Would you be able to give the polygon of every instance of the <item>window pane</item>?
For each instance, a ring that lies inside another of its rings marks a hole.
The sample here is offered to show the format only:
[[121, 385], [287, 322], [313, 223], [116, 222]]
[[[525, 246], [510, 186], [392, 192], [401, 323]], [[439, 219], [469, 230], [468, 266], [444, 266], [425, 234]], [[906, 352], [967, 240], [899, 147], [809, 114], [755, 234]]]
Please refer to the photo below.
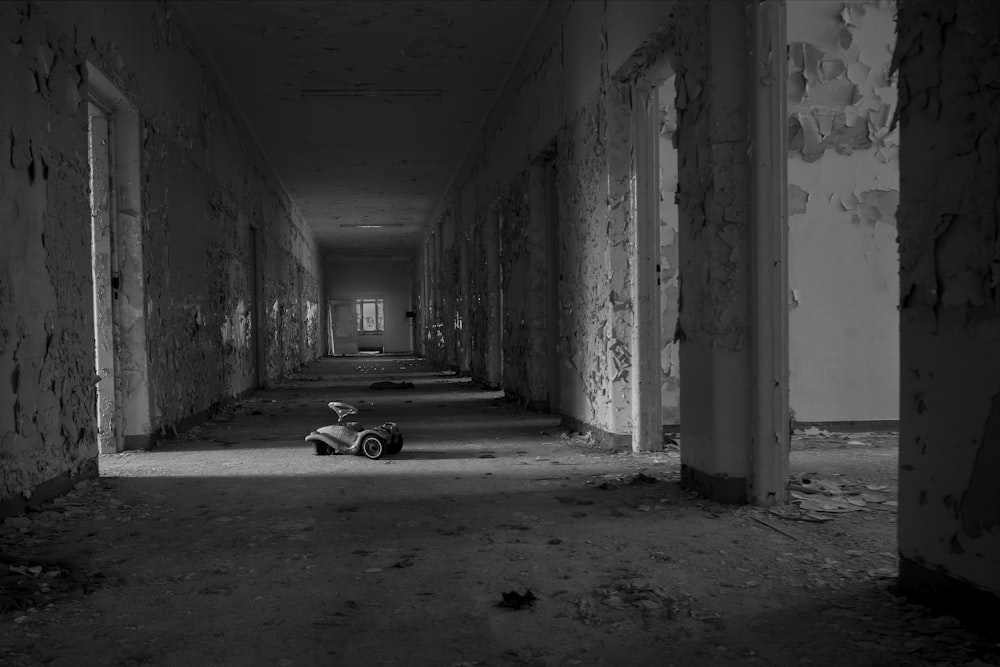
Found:
[[376, 310], [375, 303], [368, 301], [363, 303], [363, 330], [367, 332], [377, 331]]

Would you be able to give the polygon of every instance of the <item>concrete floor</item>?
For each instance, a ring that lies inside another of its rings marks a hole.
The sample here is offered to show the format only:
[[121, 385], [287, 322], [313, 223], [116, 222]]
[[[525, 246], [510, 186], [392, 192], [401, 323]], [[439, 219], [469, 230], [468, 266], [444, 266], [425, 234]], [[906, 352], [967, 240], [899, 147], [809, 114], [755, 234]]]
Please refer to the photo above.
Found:
[[[321, 360], [277, 387], [257, 393], [156, 450], [101, 457], [102, 476], [37, 512], [0, 525], [0, 665], [652, 665], [978, 665], [1000, 663], [1000, 647], [977, 638], [948, 617], [933, 617], [893, 596], [895, 514], [891, 503], [873, 503], [850, 512], [807, 515], [793, 507], [777, 513], [758, 508], [721, 506], [692, 497], [678, 487], [678, 449], [643, 455], [608, 452], [561, 430], [552, 416], [524, 411], [463, 379], [412, 358], [362, 357]], [[796, 438], [792, 470], [891, 496], [895, 487], [896, 442], [892, 433]], [[397, 420], [407, 440], [401, 454], [380, 461], [344, 456], [317, 457], [302, 439], [312, 428], [335, 420], [325, 403], [335, 399], [356, 403], [366, 424]], [[499, 606], [504, 593], [529, 591], [538, 599], [521, 610]], [[370, 383], [388, 379], [414, 382], [411, 390], [372, 391]]]

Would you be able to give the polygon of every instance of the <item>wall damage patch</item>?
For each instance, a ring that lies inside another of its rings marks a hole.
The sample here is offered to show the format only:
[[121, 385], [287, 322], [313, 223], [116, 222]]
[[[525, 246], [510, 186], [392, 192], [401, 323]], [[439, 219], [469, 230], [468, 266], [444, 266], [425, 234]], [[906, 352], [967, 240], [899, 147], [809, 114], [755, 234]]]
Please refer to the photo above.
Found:
[[[0, 70], [10, 75], [0, 86], [0, 200], [9, 233], [0, 246], [0, 377], [9, 378], [0, 383], [0, 500], [29, 496], [39, 485], [62, 475], [92, 469], [97, 450], [95, 381], [111, 370], [96, 368], [88, 139], [88, 64], [103, 72], [141, 119], [139, 127], [119, 127], [118, 141], [135, 143], [141, 158], [134, 202], [127, 187], [117, 187], [106, 195], [117, 202], [117, 214], [98, 230], [102, 236], [117, 225], [119, 287], [101, 283], [97, 289], [116, 292], [118, 316], [109, 322], [104, 312], [98, 322], [116, 327], [119, 341], [143, 336], [148, 343], [148, 387], [135, 384], [146, 364], [127, 344], [114, 346], [117, 362], [127, 372], [104, 401], [118, 402], [150, 392], [153, 422], [135, 428], [170, 430], [179, 420], [254, 386], [253, 354], [248, 353], [247, 325], [254, 320], [249, 223], [256, 225], [266, 264], [258, 268], [268, 297], [290, 314], [276, 339], [268, 338], [269, 377], [275, 377], [318, 355], [316, 257], [311, 235], [208, 67], [165, 5], [137, 5], [111, 26], [84, 3], [28, 4], [0, 4]], [[146, 35], [152, 25], [168, 48], [152, 59], [141, 39], [124, 39], [115, 29]], [[146, 294], [138, 296], [127, 285], [142, 283]], [[98, 252], [99, 266], [111, 255]]]

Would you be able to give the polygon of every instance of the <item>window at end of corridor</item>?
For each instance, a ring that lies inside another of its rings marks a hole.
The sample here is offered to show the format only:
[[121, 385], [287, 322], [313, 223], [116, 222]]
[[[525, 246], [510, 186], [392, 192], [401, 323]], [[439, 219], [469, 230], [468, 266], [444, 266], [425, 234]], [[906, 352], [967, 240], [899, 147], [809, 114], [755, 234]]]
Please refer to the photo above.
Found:
[[382, 298], [373, 298], [371, 299], [356, 299], [356, 320], [358, 324], [358, 335], [384, 334], [384, 303]]

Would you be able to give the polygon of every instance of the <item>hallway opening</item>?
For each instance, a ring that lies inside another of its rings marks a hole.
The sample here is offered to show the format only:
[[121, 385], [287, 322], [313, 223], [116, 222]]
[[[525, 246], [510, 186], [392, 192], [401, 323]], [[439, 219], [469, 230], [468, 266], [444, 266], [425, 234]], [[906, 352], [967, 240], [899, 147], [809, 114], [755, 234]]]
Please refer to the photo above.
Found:
[[117, 273], [113, 268], [115, 258], [112, 222], [114, 218], [111, 178], [111, 168], [109, 112], [91, 101], [88, 105], [88, 127], [90, 174], [91, 237], [95, 350], [96, 369], [99, 380], [96, 384], [96, 423], [99, 451], [103, 453], [119, 451], [121, 419], [116, 392], [117, 379], [115, 334], [113, 305], [114, 291], [117, 286]]
[[[109, 655], [122, 664], [150, 654], [234, 662], [333, 661], [343, 664], [503, 664], [511, 653], [544, 656], [547, 664], [618, 662], [626, 654], [631, 664], [744, 665], [750, 652], [768, 664], [795, 664], [805, 654], [817, 664], [839, 664], [850, 641], [871, 641], [933, 657], [953, 644], [913, 628], [913, 613], [886, 592], [894, 573], [892, 506], [828, 515], [829, 521], [783, 520], [777, 509], [717, 504], [680, 488], [678, 451], [621, 453], [560, 427], [558, 417], [526, 409], [436, 363], [405, 354], [326, 358], [309, 364], [267, 389], [249, 393], [154, 450], [101, 455], [102, 479], [82, 485], [64, 499], [68, 513], [44, 513], [18, 527], [0, 526], [0, 546], [44, 541], [67, 574], [52, 581], [92, 586], [92, 593], [40, 616], [29, 626], [55, 639], [33, 648], [42, 658], [95, 653], [108, 636], [121, 636]], [[395, 420], [406, 439], [401, 452], [376, 462], [361, 456], [316, 456], [306, 434], [337, 419], [326, 403], [339, 399], [361, 409], [356, 418], [366, 426]], [[888, 483], [895, 471], [890, 461], [827, 448], [792, 453], [812, 469], [852, 470], [872, 486]], [[538, 600], [529, 610], [499, 608], [502, 592], [531, 590]], [[0, 640], [0, 656], [25, 642], [25, 633], [5, 633]], [[87, 579], [89, 572], [104, 573], [106, 581]], [[819, 623], [832, 609], [837, 623]], [[385, 380], [411, 383], [383, 389]]]
[[144, 244], [141, 215], [139, 122], [136, 110], [105, 75], [88, 62], [88, 151], [91, 221], [91, 247], [95, 344], [95, 366], [97, 370], [97, 422], [99, 450], [103, 453], [149, 446], [151, 437], [151, 400], [148, 383], [148, 351], [146, 335], [146, 285], [144, 271]]

